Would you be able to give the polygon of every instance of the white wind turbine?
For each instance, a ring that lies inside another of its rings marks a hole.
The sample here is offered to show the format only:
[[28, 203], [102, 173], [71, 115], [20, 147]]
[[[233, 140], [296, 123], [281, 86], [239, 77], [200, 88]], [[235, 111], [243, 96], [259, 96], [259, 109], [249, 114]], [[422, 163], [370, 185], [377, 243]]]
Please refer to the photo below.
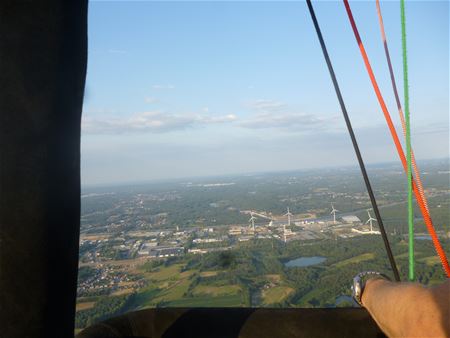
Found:
[[293, 216], [292, 212], [291, 214], [288, 206], [287, 209], [287, 213], [283, 215], [288, 217], [288, 226], [292, 225], [291, 224], [291, 216]]
[[251, 214], [251, 219], [250, 217], [249, 222], [251, 222], [253, 231], [255, 231], [255, 226], [254, 221], [257, 219], [253, 216], [253, 212], [249, 213]]
[[373, 232], [372, 222], [374, 221], [378, 221], [376, 219], [371, 216], [369, 209], [367, 211], [369, 218], [367, 222], [364, 224], [368, 224], [369, 222], [370, 226], [370, 232]]
[[336, 222], [336, 212], [340, 211], [336, 209], [335, 210], [333, 203], [331, 203], [332, 209], [331, 213], [329, 213], [333, 215], [333, 221], [335, 225]]

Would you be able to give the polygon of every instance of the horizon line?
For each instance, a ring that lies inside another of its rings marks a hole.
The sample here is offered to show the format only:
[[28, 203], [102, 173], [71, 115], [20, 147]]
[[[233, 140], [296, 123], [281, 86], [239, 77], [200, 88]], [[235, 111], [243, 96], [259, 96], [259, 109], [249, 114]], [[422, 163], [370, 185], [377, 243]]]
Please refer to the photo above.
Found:
[[[248, 176], [273, 174], [278, 173], [301, 172], [308, 172], [308, 171], [345, 168], [349, 169], [352, 168], [358, 169], [359, 168], [357, 164], [347, 164], [349, 165], [322, 166], [318, 167], [278, 170], [256, 171], [239, 172], [226, 174], [216, 174], [196, 176], [185, 176], [164, 178], [146, 179], [125, 181], [121, 181], [101, 183], [88, 183], [88, 184], [81, 182], [80, 185], [81, 189], [102, 188], [110, 187], [129, 186], [141, 184], [163, 183], [167, 183], [184, 180], [201, 179], [224, 178], [239, 177]], [[398, 165], [401, 169], [401, 163], [396, 161], [387, 161], [385, 162], [366, 163], [366, 166], [371, 167], [382, 165]], [[449, 157], [444, 157], [427, 159], [423, 159], [416, 161], [419, 163], [441, 161], [450, 161], [450, 155]]]

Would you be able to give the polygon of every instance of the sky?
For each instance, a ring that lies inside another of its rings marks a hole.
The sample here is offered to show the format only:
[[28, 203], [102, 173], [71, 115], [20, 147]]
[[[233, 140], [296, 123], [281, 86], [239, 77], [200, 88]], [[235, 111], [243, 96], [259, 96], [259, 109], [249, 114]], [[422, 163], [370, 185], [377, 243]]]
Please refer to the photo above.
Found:
[[[88, 69], [82, 123], [82, 185], [110, 184], [176, 178], [304, 169], [357, 164], [355, 156], [307, 7], [305, 2], [268, 2], [250, 1], [219, 2], [89, 1]], [[449, 2], [407, 1], [406, 8], [412, 142], [417, 160], [449, 157]], [[315, 10], [365, 162], [370, 163], [399, 161], [385, 121], [368, 78], [342, 1], [322, 2], [314, 1]], [[399, 119], [391, 86], [374, 2], [351, 1], [350, 5], [382, 92], [394, 121], [399, 127]], [[381, 2], [387, 37], [398, 87], [403, 101], [400, 11], [398, 1]]]

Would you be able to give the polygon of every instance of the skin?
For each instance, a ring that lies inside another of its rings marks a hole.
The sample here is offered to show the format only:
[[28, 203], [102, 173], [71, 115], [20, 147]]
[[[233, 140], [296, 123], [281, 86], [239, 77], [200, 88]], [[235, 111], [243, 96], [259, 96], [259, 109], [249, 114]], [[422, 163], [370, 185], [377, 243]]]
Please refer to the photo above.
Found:
[[447, 279], [444, 283], [434, 287], [427, 288], [417, 283], [395, 283], [380, 279], [369, 279], [366, 283], [361, 300], [363, 305], [369, 312], [373, 318], [386, 335], [390, 337], [450, 337], [450, 279]]

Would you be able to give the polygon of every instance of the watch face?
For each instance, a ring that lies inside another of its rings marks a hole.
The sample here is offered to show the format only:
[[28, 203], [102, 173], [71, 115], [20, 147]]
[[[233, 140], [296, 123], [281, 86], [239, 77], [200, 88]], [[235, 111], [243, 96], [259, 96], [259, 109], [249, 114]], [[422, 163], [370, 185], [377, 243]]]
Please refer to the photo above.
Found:
[[352, 295], [355, 300], [358, 304], [361, 304], [361, 278], [358, 276], [357, 276], [353, 279], [352, 294]]

